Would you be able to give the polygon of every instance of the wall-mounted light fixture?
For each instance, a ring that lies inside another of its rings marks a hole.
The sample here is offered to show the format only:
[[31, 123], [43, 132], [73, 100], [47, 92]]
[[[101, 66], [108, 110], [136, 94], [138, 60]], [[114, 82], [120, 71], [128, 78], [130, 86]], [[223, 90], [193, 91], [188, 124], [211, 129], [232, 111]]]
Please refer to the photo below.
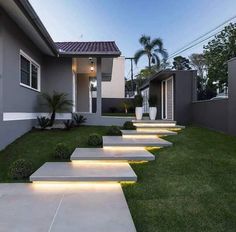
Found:
[[92, 73], [94, 70], [94, 63], [95, 62], [91, 61], [90, 70]]

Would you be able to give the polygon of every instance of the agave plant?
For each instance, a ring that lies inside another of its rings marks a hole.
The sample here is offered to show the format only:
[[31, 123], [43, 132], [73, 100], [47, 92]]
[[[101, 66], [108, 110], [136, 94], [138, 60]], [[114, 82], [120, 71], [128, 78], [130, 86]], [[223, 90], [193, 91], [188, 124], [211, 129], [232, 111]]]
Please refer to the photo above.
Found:
[[50, 120], [49, 118], [43, 117], [37, 117], [38, 123], [42, 130], [43, 130], [47, 127], [49, 126]]
[[73, 114], [73, 119], [75, 123], [75, 124], [77, 127], [81, 125], [81, 124], [86, 122], [87, 118], [86, 120], [86, 117], [82, 116], [84, 115]]
[[49, 125], [49, 126], [53, 126], [54, 122], [55, 122], [56, 112], [64, 112], [69, 110], [69, 107], [73, 105], [71, 100], [68, 100], [67, 98], [67, 94], [65, 93], [60, 93], [55, 91], [54, 90], [52, 95], [51, 95], [47, 93], [42, 93], [42, 96], [45, 101], [45, 105], [48, 107], [51, 114]]

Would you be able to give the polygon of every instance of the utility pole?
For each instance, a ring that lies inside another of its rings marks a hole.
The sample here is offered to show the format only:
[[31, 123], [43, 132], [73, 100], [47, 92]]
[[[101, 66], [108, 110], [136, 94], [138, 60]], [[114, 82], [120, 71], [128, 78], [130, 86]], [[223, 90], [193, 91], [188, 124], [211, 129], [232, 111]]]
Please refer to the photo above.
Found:
[[124, 59], [129, 60], [130, 60], [131, 64], [131, 88], [132, 94], [134, 94], [134, 90], [133, 75], [133, 63], [134, 57], [128, 57]]

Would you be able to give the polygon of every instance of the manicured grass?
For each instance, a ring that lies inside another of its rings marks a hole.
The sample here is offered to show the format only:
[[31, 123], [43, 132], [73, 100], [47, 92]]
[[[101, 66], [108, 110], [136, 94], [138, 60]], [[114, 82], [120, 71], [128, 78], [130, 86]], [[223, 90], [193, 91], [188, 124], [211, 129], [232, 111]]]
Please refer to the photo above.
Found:
[[236, 138], [196, 127], [190, 127], [182, 131], [179, 135], [166, 137], [167, 140], [174, 143], [174, 147], [151, 151], [156, 155], [156, 161], [143, 164], [133, 164], [132, 166], [138, 177], [138, 183], [131, 185], [125, 185], [123, 188], [138, 232], [186, 231], [196, 232], [203, 231], [236, 231]]
[[[11, 163], [15, 160], [22, 158], [32, 161], [35, 170], [37, 170], [40, 166], [46, 162], [57, 161], [61, 161], [54, 158], [54, 151], [56, 144], [63, 142], [70, 148], [71, 152], [78, 146], [83, 147], [88, 147], [87, 141], [89, 134], [93, 133], [97, 133], [103, 135], [106, 133], [107, 127], [84, 126], [79, 127], [81, 128], [74, 128], [69, 131], [62, 130], [42, 131], [38, 130], [34, 130], [24, 135], [6, 148], [6, 149], [0, 152], [0, 182], [17, 182], [8, 177], [8, 170]], [[29, 179], [18, 181], [19, 182], [27, 182]]]

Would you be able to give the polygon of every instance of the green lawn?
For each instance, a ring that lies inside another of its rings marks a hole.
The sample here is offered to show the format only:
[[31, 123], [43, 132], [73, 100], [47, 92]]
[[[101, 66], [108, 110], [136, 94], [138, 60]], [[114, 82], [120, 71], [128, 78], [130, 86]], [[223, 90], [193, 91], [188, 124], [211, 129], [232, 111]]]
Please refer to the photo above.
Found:
[[[131, 164], [139, 178], [136, 184], [122, 186], [138, 232], [181, 231], [195, 232], [206, 231], [236, 231], [236, 138], [219, 133], [195, 127], [188, 127], [176, 136], [170, 136], [165, 138], [174, 143], [174, 147], [151, 151], [156, 155], [156, 160], [148, 163], [138, 164]], [[8, 182], [12, 181], [7, 176], [7, 171], [10, 163], [19, 158], [26, 158], [32, 160], [35, 170], [47, 161], [54, 161], [53, 152], [55, 144], [59, 142], [66, 142], [72, 151], [76, 146], [86, 147], [88, 134], [96, 132], [102, 135], [106, 133], [106, 127], [82, 127], [68, 131], [33, 131], [23, 136], [0, 153], [0, 182]]]
[[174, 147], [151, 151], [156, 155], [156, 161], [144, 164], [137, 164], [132, 166], [138, 177], [138, 183], [123, 187], [138, 232], [179, 231], [179, 232], [222, 231], [236, 231], [236, 137], [232, 137], [204, 129], [193, 127], [183, 130], [178, 136], [167, 137], [168, 140], [174, 143]]
[[[40, 166], [46, 162], [51, 161], [60, 161], [54, 158], [54, 154], [55, 144], [63, 142], [70, 148], [71, 152], [78, 146], [83, 147], [88, 147], [87, 141], [89, 134], [94, 133], [94, 132], [103, 135], [106, 133], [106, 127], [84, 126], [79, 127], [81, 128], [74, 128], [69, 131], [63, 130], [58, 130], [46, 131], [34, 130], [24, 135], [6, 148], [6, 149], [0, 152], [0, 182], [10, 182], [15, 181], [8, 178], [8, 173], [9, 165], [15, 160], [20, 158], [24, 158], [32, 161], [35, 170], [37, 170]], [[24, 182], [29, 180], [23, 180], [18, 182]]]

